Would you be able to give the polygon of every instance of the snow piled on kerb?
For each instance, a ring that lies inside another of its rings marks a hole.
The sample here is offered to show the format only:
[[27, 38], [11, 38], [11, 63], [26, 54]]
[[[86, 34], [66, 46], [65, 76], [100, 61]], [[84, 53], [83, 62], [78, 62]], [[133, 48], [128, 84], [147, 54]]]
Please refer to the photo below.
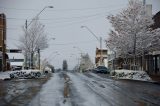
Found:
[[64, 85], [64, 80], [63, 76], [62, 78], [60, 78], [59, 73], [54, 73], [53, 77], [51, 77], [51, 78], [47, 83], [43, 85], [42, 90], [40, 92], [33, 100], [30, 104], [30, 106], [71, 106], [70, 101], [71, 100], [66, 100], [65, 104], [64, 101], [63, 93]]
[[152, 81], [148, 74], [144, 71], [140, 71], [128, 70], [115, 70], [115, 77], [119, 79], [129, 79], [134, 80], [147, 81]]
[[3, 80], [11, 77], [10, 76], [11, 71], [6, 71], [8, 72], [0, 72], [0, 80]]
[[40, 70], [35, 70], [29, 69], [31, 70], [24, 70], [16, 71], [12, 71], [0, 72], [0, 80], [9, 79], [10, 77], [11, 72], [12, 73], [21, 72], [31, 73], [32, 72], [43, 72]]

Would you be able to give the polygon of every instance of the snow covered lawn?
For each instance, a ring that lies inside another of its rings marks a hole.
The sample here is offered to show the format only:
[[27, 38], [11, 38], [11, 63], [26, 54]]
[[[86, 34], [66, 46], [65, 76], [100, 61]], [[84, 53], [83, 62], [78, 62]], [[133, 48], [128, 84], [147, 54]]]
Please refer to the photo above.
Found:
[[149, 76], [145, 71], [141, 71], [127, 70], [121, 69], [123, 70], [115, 70], [115, 76], [114, 74], [115, 78], [120, 79], [128, 79], [135, 80], [148, 81], [152, 81], [152, 80]]

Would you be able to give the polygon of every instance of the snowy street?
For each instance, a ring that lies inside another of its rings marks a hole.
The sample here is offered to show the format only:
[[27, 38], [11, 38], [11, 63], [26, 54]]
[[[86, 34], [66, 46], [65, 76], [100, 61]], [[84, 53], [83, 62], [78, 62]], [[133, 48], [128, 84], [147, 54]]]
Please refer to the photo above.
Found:
[[69, 83], [68, 81], [69, 87], [69, 93], [67, 98], [64, 97], [64, 82], [65, 84], [64, 75], [66, 73], [61, 72], [59, 73], [55, 73], [51, 79], [45, 84], [43, 86], [41, 90], [37, 96], [33, 99], [29, 105], [32, 106], [147, 106], [145, 105], [154, 106], [159, 106], [160, 102], [160, 92], [159, 94], [160, 85], [146, 82], [135, 81], [125, 80], [115, 80], [108, 78], [101, 77], [93, 73], [82, 74], [78, 73], [67, 73], [67, 75], [70, 79]]
[[0, 106], [23, 106], [28, 104], [36, 94], [40, 91], [41, 87], [45, 82], [46, 84], [47, 79], [14, 79], [16, 80], [12, 80], [4, 81], [0, 80]]
[[160, 0], [62, 0], [0, 0], [0, 106], [160, 106]]

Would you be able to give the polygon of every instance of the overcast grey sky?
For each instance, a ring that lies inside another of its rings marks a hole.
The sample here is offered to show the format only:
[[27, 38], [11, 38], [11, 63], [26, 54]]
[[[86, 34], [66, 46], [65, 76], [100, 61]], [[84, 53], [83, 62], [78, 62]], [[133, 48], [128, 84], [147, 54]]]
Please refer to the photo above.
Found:
[[[30, 20], [46, 6], [54, 6], [54, 9], [47, 9], [39, 16], [40, 20], [45, 26], [45, 30], [49, 38], [56, 38], [56, 40], [49, 40], [49, 48], [42, 51], [42, 58], [48, 58], [51, 63], [57, 68], [62, 66], [63, 59], [66, 59], [68, 62], [69, 68], [73, 68], [78, 62], [77, 58], [79, 58], [80, 54], [80, 50], [73, 48], [73, 46], [80, 48], [82, 52], [89, 54], [93, 62], [95, 61], [95, 53], [96, 47], [99, 47], [99, 43], [92, 34], [85, 29], [80, 28], [80, 26], [84, 25], [88, 26], [99, 38], [100, 36], [104, 39], [106, 39], [111, 26], [106, 18], [110, 14], [114, 14], [120, 11], [127, 6], [128, 0], [0, 0], [0, 13], [5, 13], [7, 18], [7, 44], [8, 48], [17, 48], [19, 36], [22, 36], [22, 27], [25, 23], [25, 19]], [[60, 55], [55, 56], [55, 51], [58, 51]], [[105, 48], [105, 44], [103, 41], [103, 48]]]

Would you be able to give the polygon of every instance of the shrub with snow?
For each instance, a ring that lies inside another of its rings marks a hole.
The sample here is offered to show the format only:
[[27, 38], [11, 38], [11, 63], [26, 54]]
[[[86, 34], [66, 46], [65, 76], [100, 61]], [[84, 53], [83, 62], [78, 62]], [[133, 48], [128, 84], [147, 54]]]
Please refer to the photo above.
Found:
[[151, 81], [151, 79], [145, 71], [141, 71], [127, 70], [115, 70], [114, 75], [116, 78], [121, 79], [129, 79], [136, 80], [147, 81]]
[[10, 77], [11, 79], [14, 78], [38, 78], [42, 76], [42, 74], [40, 70], [21, 70], [23, 71], [18, 71], [10, 73]]

